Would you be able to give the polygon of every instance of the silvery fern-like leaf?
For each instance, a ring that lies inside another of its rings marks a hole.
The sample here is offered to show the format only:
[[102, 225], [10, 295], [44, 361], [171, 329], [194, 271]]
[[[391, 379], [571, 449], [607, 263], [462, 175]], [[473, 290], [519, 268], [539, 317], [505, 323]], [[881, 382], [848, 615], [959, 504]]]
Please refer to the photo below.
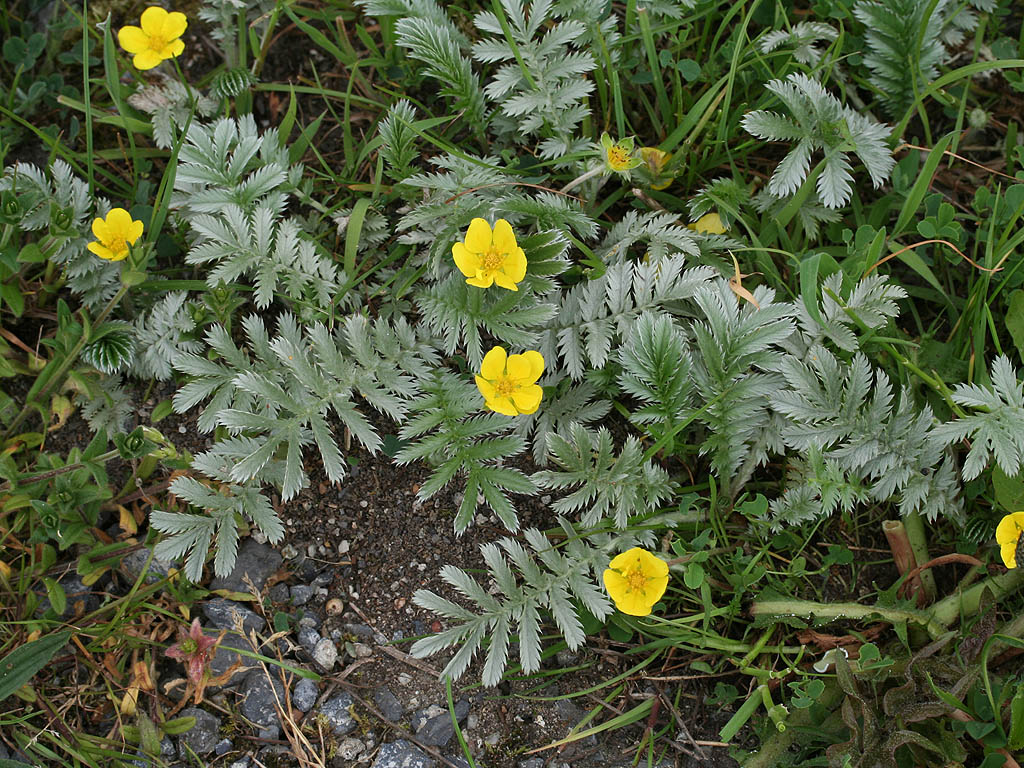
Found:
[[93, 433], [103, 431], [108, 434], [115, 434], [125, 429], [134, 413], [135, 408], [132, 396], [121, 383], [120, 377], [115, 376], [105, 380], [90, 397], [84, 392], [79, 394], [79, 403], [86, 397], [88, 398], [81, 406], [81, 417], [85, 419]]
[[248, 212], [260, 204], [280, 212], [301, 178], [302, 167], [290, 165], [287, 147], [283, 146], [276, 129], [269, 129], [261, 135], [251, 114], [237, 119], [223, 118], [210, 125], [193, 121], [180, 153], [171, 207], [187, 218], [197, 213], [215, 214], [230, 204]]
[[684, 257], [677, 255], [643, 263], [625, 262], [610, 265], [603, 276], [577, 285], [565, 292], [557, 315], [541, 339], [540, 350], [546, 359], [562, 358], [571, 379], [580, 380], [587, 366], [601, 369], [608, 361], [613, 339], [620, 339], [629, 333], [637, 317], [644, 312], [663, 312], [691, 298], [716, 275], [715, 271], [707, 266], [684, 270]]
[[838, 33], [836, 29], [830, 25], [819, 22], [799, 22], [789, 29], [775, 30], [767, 33], [760, 38], [759, 45], [761, 52], [767, 54], [783, 46], [793, 46], [793, 56], [798, 62], [814, 67], [821, 59], [824, 52], [817, 47], [817, 43], [824, 41], [831, 43], [837, 39]]
[[624, 213], [621, 219], [609, 229], [604, 239], [594, 250], [602, 262], [611, 264], [629, 260], [629, 249], [636, 244], [644, 245], [649, 260], [660, 260], [666, 257], [681, 254], [697, 257], [701, 254], [696, 234], [680, 223], [678, 215], [667, 213], [640, 213], [632, 210]]
[[581, 523], [587, 527], [594, 527], [607, 517], [618, 529], [626, 529], [631, 517], [648, 515], [653, 512], [668, 498], [676, 487], [664, 470], [644, 457], [639, 441], [634, 437], [628, 438], [617, 456], [610, 432], [602, 426], [596, 433], [579, 424], [571, 424], [568, 430], [568, 438], [553, 433], [549, 439], [553, 461], [559, 469], [539, 471], [533, 475], [534, 481], [543, 488], [558, 490], [573, 489], [570, 493], [554, 502], [553, 509], [560, 515], [580, 514]]
[[634, 330], [626, 340], [619, 352], [619, 360], [622, 368], [618, 381], [624, 392], [640, 401], [641, 405], [632, 411], [631, 420], [641, 424], [657, 423], [665, 432], [669, 430], [690, 411], [693, 380], [691, 373], [691, 361], [685, 338], [669, 316], [644, 313], [638, 319]]
[[889, 177], [895, 162], [886, 143], [891, 131], [888, 127], [872, 122], [851, 108], [845, 106], [819, 83], [800, 73], [793, 73], [785, 80], [772, 80], [764, 86], [787, 106], [792, 118], [786, 118], [772, 112], [757, 110], [745, 114], [741, 124], [751, 134], [766, 140], [797, 141], [796, 145], [774, 171], [767, 188], [774, 197], [780, 198], [795, 193], [808, 174], [813, 153], [820, 151], [824, 153], [823, 169], [817, 180], [817, 191], [820, 199], [828, 208], [838, 208], [847, 203], [852, 195], [851, 167], [847, 156], [851, 151], [863, 162], [876, 189]]
[[484, 94], [470, 61], [463, 56], [448, 24], [440, 24], [428, 18], [418, 17], [405, 17], [398, 20], [395, 29], [397, 44], [408, 51], [411, 57], [426, 64], [425, 74], [441, 83], [440, 95], [453, 99], [452, 109], [464, 112], [468, 123], [482, 131], [486, 125]]
[[539, 668], [541, 653], [540, 624], [542, 611], [548, 612], [571, 649], [579, 648], [584, 639], [581, 624], [571, 598], [576, 597], [599, 619], [612, 613], [611, 601], [594, 585], [594, 574], [608, 562], [607, 550], [613, 543], [607, 535], [580, 537], [565, 520], [559, 522], [574, 541], [572, 550], [564, 554], [557, 551], [543, 533], [535, 529], [523, 531], [530, 550], [509, 538], [480, 546], [490, 580], [496, 588], [491, 592], [463, 570], [450, 566], [442, 567], [441, 577], [474, 607], [469, 610], [427, 590], [418, 590], [412, 598], [416, 604], [448, 618], [455, 625], [441, 633], [418, 640], [412, 647], [412, 655], [421, 658], [451, 647], [459, 648], [443, 671], [442, 676], [457, 678], [469, 665], [485, 639], [489, 641], [483, 672], [483, 685], [492, 686], [500, 682], [506, 666], [513, 631], [518, 634], [519, 658], [524, 672], [529, 673]]
[[[735, 475], [737, 469], [747, 461], [753, 446], [762, 446], [761, 432], [769, 427], [768, 396], [779, 388], [780, 378], [774, 373], [781, 368], [782, 358], [781, 346], [793, 332], [792, 316], [796, 313], [792, 305], [774, 303], [774, 292], [759, 286], [753, 294], [761, 308], [746, 302], [742, 306], [724, 280], [715, 285], [702, 287], [693, 298], [705, 317], [693, 326], [696, 348], [692, 356], [695, 390], [706, 407], [696, 418], [707, 426], [707, 436], [700, 449], [709, 455], [725, 490], [733, 494], [746, 478]], [[753, 458], [755, 464], [766, 459], [767, 455], [758, 455]]]
[[717, 211], [727, 225], [732, 222], [732, 216], [727, 209], [731, 208], [738, 212], [752, 203], [752, 199], [749, 188], [740, 182], [728, 177], [722, 177], [711, 181], [691, 197], [687, 204], [690, 218], [695, 221], [709, 212]]
[[993, 457], [1005, 474], [1015, 477], [1024, 463], [1024, 386], [1018, 380], [1015, 368], [1006, 356], [999, 356], [992, 364], [990, 374], [991, 384], [987, 386], [972, 384], [959, 384], [951, 395], [957, 403], [978, 410], [972, 414], [938, 426], [935, 430], [936, 436], [947, 445], [968, 438], [972, 441], [962, 470], [963, 478], [968, 481], [978, 476]]
[[[584, 45], [593, 32], [577, 19], [557, 20], [557, 13], [550, 0], [534, 0], [528, 7], [523, 0], [501, 0], [512, 40], [506, 40], [504, 29], [492, 11], [481, 11], [473, 19], [478, 29], [493, 36], [477, 42], [473, 47], [474, 58], [485, 63], [513, 62], [502, 64], [484, 90], [487, 97], [499, 103], [501, 113], [519, 135], [530, 136], [545, 128], [565, 142], [570, 141], [576, 127], [586, 114], [584, 104], [594, 85], [585, 75], [594, 69], [596, 61]], [[519, 61], [529, 70], [529, 78], [525, 75]]]
[[187, 123], [194, 103], [197, 115], [208, 117], [217, 111], [220, 97], [210, 98], [170, 77], [165, 77], [158, 82], [144, 86], [127, 97], [128, 104], [149, 115], [152, 123], [154, 140], [157, 146], [163, 149], [170, 149], [177, 138], [176, 129], [182, 129]]
[[229, 574], [236, 558], [238, 538], [236, 515], [246, 517], [253, 521], [272, 542], [280, 541], [285, 531], [270, 502], [255, 489], [234, 485], [222, 486], [220, 493], [191, 477], [184, 476], [174, 479], [170, 488], [172, 493], [192, 506], [206, 510], [206, 515], [185, 514], [154, 510], [151, 514], [152, 527], [170, 536], [157, 544], [158, 557], [177, 559], [189, 552], [185, 565], [186, 576], [196, 584], [201, 580], [203, 567], [211, 544], [215, 544], [216, 550], [214, 568], [216, 575], [223, 576]]
[[885, 0], [861, 0], [853, 7], [853, 14], [865, 27], [866, 52], [863, 63], [872, 71], [872, 84], [877, 88], [888, 111], [894, 117], [900, 116], [911, 104], [919, 93], [936, 77], [946, 52], [939, 37], [949, 13], [949, 0]]
[[190, 337], [196, 326], [185, 292], [171, 292], [154, 305], [151, 310], [136, 321], [134, 331], [137, 348], [131, 367], [132, 374], [144, 378], [169, 379], [172, 374], [172, 361], [182, 353], [199, 353], [201, 345]]
[[0, 179], [0, 192], [8, 191], [14, 194], [18, 205], [16, 226], [25, 232], [52, 231], [52, 243], [48, 246], [49, 260], [64, 270], [68, 288], [80, 298], [87, 309], [102, 305], [116, 293], [120, 280], [121, 266], [115, 262], [99, 259], [85, 249], [92, 238], [90, 227], [94, 216], [105, 216], [111, 206], [103, 199], [93, 200], [88, 184], [77, 177], [65, 161], [56, 159], [45, 172], [32, 164], [18, 163], [5, 169]]
[[468, 50], [470, 45], [469, 40], [451, 20], [443, 6], [432, 0], [356, 0], [356, 5], [360, 6], [366, 14], [377, 18], [392, 17], [424, 19], [439, 27], [444, 27], [449, 35], [462, 50]]
[[836, 461], [836, 470], [845, 473], [846, 482], [865, 485], [872, 500], [883, 503], [895, 498], [903, 515], [920, 512], [932, 519], [939, 515], [959, 517], [963, 510], [940, 427], [935, 427], [930, 407], [918, 408], [906, 389], [897, 397], [886, 374], [873, 370], [865, 357], [858, 353], [850, 364], [843, 363], [822, 346], [811, 347], [803, 359], [787, 355], [781, 368], [788, 387], [779, 389], [771, 398], [772, 406], [791, 421], [782, 434], [788, 447], [807, 452], [812, 457], [819, 451], [826, 462]]
[[535, 414], [522, 415], [517, 418], [515, 432], [526, 440], [531, 433], [533, 437], [532, 448], [534, 463], [539, 466], [547, 465], [552, 446], [550, 441], [555, 434], [567, 432], [574, 424], [586, 425], [601, 419], [609, 412], [611, 405], [609, 400], [597, 397], [599, 391], [592, 383], [585, 381], [576, 384], [567, 383], [559, 387], [554, 396], [545, 395], [542, 406]]
[[509, 435], [512, 425], [511, 418], [494, 413], [480, 414], [482, 399], [473, 383], [438, 369], [422, 381], [423, 394], [410, 404], [411, 417], [399, 432], [399, 438], [411, 442], [394, 457], [401, 464], [425, 459], [435, 470], [420, 487], [416, 497], [421, 501], [431, 498], [456, 479], [466, 484], [453, 525], [457, 535], [468, 528], [481, 501], [485, 502], [510, 530], [518, 530], [519, 524], [516, 510], [506, 493], [533, 494], [536, 490], [535, 484], [519, 470], [501, 466], [501, 461], [525, 450], [525, 440], [517, 435]]
[[409, 174], [411, 165], [417, 156], [416, 143], [418, 136], [411, 126], [417, 116], [414, 107], [406, 100], [402, 99], [390, 106], [386, 115], [379, 125], [378, 132], [382, 143], [380, 151], [385, 163], [385, 172], [396, 181], [402, 181]]
[[802, 301], [797, 303], [801, 331], [808, 346], [822, 343], [826, 338], [844, 351], [855, 352], [859, 347], [854, 329], [860, 325], [872, 330], [883, 327], [889, 320], [899, 315], [898, 301], [907, 297], [906, 291], [899, 285], [891, 282], [888, 277], [875, 272], [859, 281], [850, 289], [844, 289], [842, 273], [836, 272], [823, 281], [819, 309], [819, 320], [812, 319]]

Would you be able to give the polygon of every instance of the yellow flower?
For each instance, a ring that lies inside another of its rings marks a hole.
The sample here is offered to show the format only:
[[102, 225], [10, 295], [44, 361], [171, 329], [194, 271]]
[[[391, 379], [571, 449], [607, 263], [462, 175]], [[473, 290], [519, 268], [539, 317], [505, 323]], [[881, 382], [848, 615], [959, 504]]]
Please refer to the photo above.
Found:
[[187, 28], [187, 18], [182, 12], [168, 12], [161, 7], [150, 6], [142, 13], [140, 21], [141, 27], [129, 26], [122, 27], [118, 34], [119, 43], [124, 50], [134, 55], [133, 64], [137, 69], [144, 70], [153, 68], [165, 60], [180, 55], [184, 49], [184, 43], [180, 38]]
[[133, 220], [129, 212], [122, 208], [115, 208], [110, 210], [105, 220], [101, 218], [94, 219], [92, 226], [92, 231], [97, 240], [88, 244], [87, 249], [101, 258], [112, 261], [119, 261], [125, 259], [129, 252], [129, 246], [133, 245], [143, 233], [144, 226], [142, 221]]
[[526, 276], [527, 260], [523, 249], [518, 247], [515, 235], [509, 222], [499, 218], [492, 229], [487, 221], [481, 218], [474, 218], [468, 228], [464, 241], [455, 243], [451, 249], [455, 263], [466, 279], [467, 284], [482, 288], [489, 288], [493, 283], [512, 291], [518, 291], [517, 284]]
[[1005, 565], [1009, 570], [1022, 566], [1021, 559], [1024, 559], [1024, 518], [1024, 511], [1005, 515], [996, 528], [996, 539], [1000, 547], [1000, 554]]
[[544, 359], [537, 350], [508, 356], [504, 348], [496, 345], [483, 358], [480, 375], [476, 376], [475, 380], [479, 390], [484, 397], [486, 407], [498, 413], [511, 416], [536, 413], [542, 397], [542, 388], [536, 384], [544, 369]]
[[606, 589], [620, 611], [633, 616], [645, 616], [650, 614], [653, 607], [663, 595], [667, 587], [669, 568], [666, 562], [644, 549], [635, 547], [611, 559], [609, 566], [603, 573], [603, 580]]
[[611, 171], [628, 175], [629, 171], [641, 164], [643, 160], [634, 156], [634, 139], [630, 137], [614, 143], [606, 131], [599, 139], [605, 155], [606, 168]]
[[654, 190], [662, 190], [668, 187], [673, 181], [673, 177], [665, 175], [666, 166], [672, 157], [672, 153], [667, 153], [655, 147], [645, 147], [640, 150], [644, 169], [650, 177], [650, 187]]
[[718, 235], [726, 233], [726, 229], [718, 212], [711, 212], [702, 216], [695, 222], [688, 225], [688, 228], [702, 234], [714, 234]]

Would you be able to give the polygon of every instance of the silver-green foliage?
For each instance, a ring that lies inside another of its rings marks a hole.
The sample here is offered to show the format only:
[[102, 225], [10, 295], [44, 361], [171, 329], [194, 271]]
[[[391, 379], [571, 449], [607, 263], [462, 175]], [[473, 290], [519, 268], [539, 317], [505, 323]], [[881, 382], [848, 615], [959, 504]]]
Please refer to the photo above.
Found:
[[610, 432], [602, 426], [596, 433], [579, 424], [573, 424], [568, 430], [568, 438], [555, 433], [550, 439], [552, 458], [558, 469], [538, 471], [531, 477], [540, 487], [560, 491], [572, 490], [553, 503], [552, 510], [561, 515], [578, 515], [583, 526], [593, 528], [608, 518], [617, 529], [625, 529], [632, 517], [654, 513], [661, 503], [669, 499], [677, 486], [664, 469], [645, 457], [639, 439], [629, 436], [617, 456]]
[[[885, 502], [895, 496], [902, 515], [921, 513], [932, 519], [938, 516], [961, 517], [962, 504], [955, 472], [928, 406], [917, 406], [911, 392], [904, 389], [897, 394], [886, 373], [873, 369], [864, 355], [857, 353], [848, 365], [822, 346], [812, 346], [804, 361], [793, 354], [783, 358], [781, 370], [787, 385], [771, 395], [771, 405], [789, 420], [781, 432], [787, 448], [810, 455], [808, 466], [771, 509], [777, 526], [799, 522], [808, 515], [805, 484], [812, 484], [806, 469], [815, 467], [814, 451], [819, 451], [825, 463], [818, 460], [813, 483], [821, 486], [822, 501], [818, 504], [829, 510], [844, 501], [838, 490], [827, 493], [820, 477], [826, 472], [835, 483], [862, 486], [873, 501]], [[809, 511], [816, 517], [822, 511], [811, 506]]]
[[571, 650], [579, 648], [586, 638], [573, 601], [574, 597], [595, 617], [603, 619], [613, 611], [610, 601], [596, 583], [598, 575], [608, 561], [607, 551], [614, 541], [606, 534], [581, 537], [566, 519], [558, 518], [567, 540], [560, 550], [540, 531], [531, 527], [523, 532], [529, 550], [514, 539], [504, 538], [496, 544], [483, 544], [481, 550], [494, 590], [489, 590], [466, 572], [451, 565], [443, 566], [441, 576], [474, 607], [466, 608], [427, 590], [419, 590], [412, 596], [415, 603], [444, 617], [455, 625], [449, 629], [417, 641], [412, 648], [413, 656], [424, 657], [454, 646], [459, 648], [441, 674], [455, 678], [465, 671], [485, 639], [489, 639], [483, 673], [484, 685], [495, 685], [500, 681], [508, 660], [509, 647], [514, 635], [518, 642], [519, 660], [523, 672], [528, 674], [539, 669], [541, 657], [541, 624], [547, 611]]
[[187, 294], [183, 292], [172, 292], [167, 294], [146, 313], [139, 318], [134, 325], [134, 333], [137, 345], [130, 369], [135, 376], [145, 379], [152, 378], [166, 380], [172, 377], [172, 362], [179, 354], [186, 353], [198, 354], [202, 348], [201, 344], [190, 336], [195, 328], [191, 305], [187, 301]]
[[3, 212], [22, 231], [39, 233], [41, 247], [53, 263], [63, 268], [69, 289], [80, 297], [83, 304], [89, 308], [101, 305], [113, 296], [119, 284], [120, 264], [100, 259], [85, 249], [92, 237], [90, 227], [94, 216], [105, 216], [111, 205], [105, 200], [94, 200], [85, 181], [77, 177], [67, 163], [59, 159], [53, 162], [45, 172], [32, 164], [18, 163], [5, 169], [0, 179], [0, 193], [8, 192], [4, 202], [12, 208]]
[[355, 402], [356, 396], [392, 418], [401, 418], [410, 399], [418, 392], [417, 379], [424, 375], [428, 361], [434, 361], [434, 352], [405, 324], [370, 323], [364, 318], [352, 315], [334, 334], [319, 323], [303, 331], [292, 316], [283, 314], [278, 320], [278, 336], [270, 338], [260, 318], [250, 317], [245, 323], [250, 349], [239, 350], [222, 328], [216, 327], [207, 335], [207, 342], [222, 360], [214, 362], [196, 354], [181, 354], [175, 361], [175, 367], [193, 379], [175, 395], [174, 404], [179, 413], [209, 398], [210, 403], [200, 418], [200, 427], [224, 426], [234, 435], [250, 439], [250, 450], [230, 467], [230, 479], [236, 483], [269, 481], [265, 471], [279, 451], [284, 455], [284, 471], [279, 485], [283, 500], [291, 499], [309, 482], [303, 466], [303, 449], [314, 444], [329, 480], [338, 481], [345, 475], [345, 463], [330, 419], [335, 418], [372, 453], [380, 446], [380, 437]]
[[461, 495], [454, 521], [454, 531], [459, 535], [468, 528], [481, 501], [486, 503], [510, 531], [519, 530], [518, 514], [507, 493], [534, 494], [536, 485], [517, 468], [501, 466], [502, 461], [523, 452], [527, 444], [521, 436], [510, 434], [513, 424], [509, 417], [494, 413], [480, 411], [478, 394], [472, 382], [440, 369], [421, 382], [423, 394], [410, 404], [411, 415], [398, 437], [411, 443], [397, 454], [396, 459], [401, 465], [422, 459], [434, 468], [432, 474], [420, 487], [416, 497], [421, 501], [429, 500], [454, 481], [459, 482]]
[[977, 410], [974, 413], [936, 428], [937, 437], [945, 443], [953, 443], [970, 437], [971, 443], [963, 469], [964, 480], [970, 480], [978, 476], [993, 457], [1005, 474], [1015, 476], [1024, 464], [1024, 385], [1018, 380], [1016, 371], [1007, 356], [1000, 356], [992, 363], [990, 376], [991, 384], [987, 386], [975, 384], [959, 384], [951, 395], [957, 403]]
[[[862, 61], [872, 74], [871, 83], [880, 92], [882, 102], [891, 116], [900, 117], [914, 102], [927, 85], [938, 75], [939, 67], [948, 57], [946, 46], [960, 45], [966, 31], [972, 30], [977, 24], [977, 15], [965, 7], [967, 3], [948, 0], [861, 0], [853, 7], [854, 16], [865, 26], [864, 35], [867, 50]], [[973, 0], [972, 4], [981, 10], [992, 11], [995, 5], [994, 0]]]
[[852, 151], [863, 163], [876, 189], [888, 179], [895, 164], [886, 141], [892, 131], [889, 127], [872, 121], [844, 104], [816, 81], [800, 73], [793, 73], [785, 80], [772, 80], [764, 87], [779, 97], [790, 113], [789, 117], [770, 111], [758, 110], [747, 113], [742, 120], [743, 128], [758, 138], [775, 141], [796, 141], [795, 145], [774, 170], [767, 186], [768, 192], [778, 198], [794, 195], [808, 175], [812, 155], [818, 151], [824, 153], [823, 166], [816, 182], [817, 190], [823, 204], [830, 208], [838, 208], [846, 204], [852, 196], [852, 167], [848, 156]]
[[473, 18], [477, 29], [491, 36], [473, 44], [473, 57], [484, 63], [502, 63], [485, 89], [487, 97], [499, 104], [508, 128], [523, 136], [545, 133], [545, 139], [539, 147], [541, 156], [548, 159], [559, 157], [583, 145], [573, 139], [574, 130], [589, 112], [586, 99], [595, 86], [585, 75], [595, 68], [594, 58], [583, 46], [588, 34], [587, 28], [580, 20], [560, 18], [560, 10], [549, 0], [534, 0], [529, 6], [521, 0], [501, 0], [504, 20], [491, 11], [481, 11]]

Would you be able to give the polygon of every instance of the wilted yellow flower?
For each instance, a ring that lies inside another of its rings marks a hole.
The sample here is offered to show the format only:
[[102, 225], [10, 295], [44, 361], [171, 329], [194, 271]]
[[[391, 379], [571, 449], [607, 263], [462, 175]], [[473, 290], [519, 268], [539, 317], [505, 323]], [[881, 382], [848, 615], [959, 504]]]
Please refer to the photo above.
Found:
[[187, 19], [184, 13], [167, 11], [161, 7], [151, 6], [144, 10], [140, 19], [141, 27], [129, 26], [122, 27], [118, 34], [119, 43], [124, 50], [134, 55], [133, 63], [136, 68], [142, 70], [154, 68], [163, 61], [180, 55], [184, 49], [184, 42], [180, 39], [187, 27]]
[[533, 350], [508, 356], [504, 348], [495, 345], [483, 358], [480, 375], [476, 376], [475, 380], [479, 390], [484, 397], [486, 407], [498, 413], [511, 416], [535, 413], [542, 397], [542, 388], [536, 384], [544, 370], [544, 359], [539, 352]]
[[467, 284], [482, 288], [488, 288], [494, 283], [509, 290], [518, 291], [517, 284], [526, 276], [527, 260], [523, 249], [518, 247], [515, 235], [509, 222], [498, 218], [492, 230], [487, 221], [481, 218], [474, 218], [468, 228], [464, 241], [455, 243], [451, 249], [455, 263], [466, 279]]
[[605, 154], [605, 162], [608, 169], [615, 172], [627, 174], [632, 169], [640, 165], [644, 161], [634, 156], [634, 140], [631, 136], [614, 143], [606, 131], [600, 138], [600, 142]]
[[635, 547], [611, 559], [609, 566], [602, 575], [605, 587], [619, 611], [634, 616], [645, 616], [650, 614], [653, 607], [663, 595], [667, 587], [669, 568], [666, 562], [645, 549]]
[[97, 240], [88, 244], [87, 249], [104, 260], [119, 261], [125, 259], [129, 252], [129, 246], [133, 245], [143, 233], [144, 226], [142, 221], [133, 220], [129, 212], [122, 208], [115, 208], [110, 210], [105, 220], [98, 217], [93, 221], [92, 231]]
[[1024, 559], [1024, 518], [1024, 512], [1016, 512], [1004, 516], [996, 528], [996, 539], [1000, 547], [1000, 554], [1005, 565], [1009, 570], [1022, 566], [1021, 559]]
[[673, 181], [673, 177], [664, 175], [665, 169], [672, 157], [672, 153], [665, 152], [655, 147], [646, 147], [641, 147], [641, 156], [644, 167], [651, 179], [650, 186], [652, 190], [662, 190], [668, 187]]
[[697, 221], [687, 225], [689, 229], [693, 230], [701, 234], [724, 234], [726, 229], [718, 212], [710, 212], [700, 217]]

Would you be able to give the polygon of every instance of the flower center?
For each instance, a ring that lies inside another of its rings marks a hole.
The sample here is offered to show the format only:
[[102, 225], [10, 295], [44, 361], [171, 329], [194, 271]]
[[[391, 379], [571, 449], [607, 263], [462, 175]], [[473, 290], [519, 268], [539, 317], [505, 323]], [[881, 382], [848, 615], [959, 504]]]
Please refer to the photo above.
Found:
[[614, 168], [618, 168], [627, 164], [629, 157], [627, 151], [617, 145], [613, 145], [607, 152], [609, 164]]
[[502, 267], [505, 260], [506, 254], [498, 252], [492, 245], [482, 256], [481, 262], [483, 271], [491, 272], [496, 271]]
[[632, 591], [636, 591], [643, 592], [646, 585], [647, 579], [640, 568], [628, 572], [626, 579]]
[[120, 254], [128, 249], [126, 238], [122, 237], [113, 237], [110, 241], [107, 247], [111, 251], [116, 254]]
[[508, 397], [516, 388], [516, 381], [507, 375], [502, 374], [494, 383], [494, 387], [497, 394], [502, 397]]
[[163, 50], [167, 45], [169, 41], [162, 35], [158, 34], [149, 34], [149, 45], [150, 49], [158, 52]]

